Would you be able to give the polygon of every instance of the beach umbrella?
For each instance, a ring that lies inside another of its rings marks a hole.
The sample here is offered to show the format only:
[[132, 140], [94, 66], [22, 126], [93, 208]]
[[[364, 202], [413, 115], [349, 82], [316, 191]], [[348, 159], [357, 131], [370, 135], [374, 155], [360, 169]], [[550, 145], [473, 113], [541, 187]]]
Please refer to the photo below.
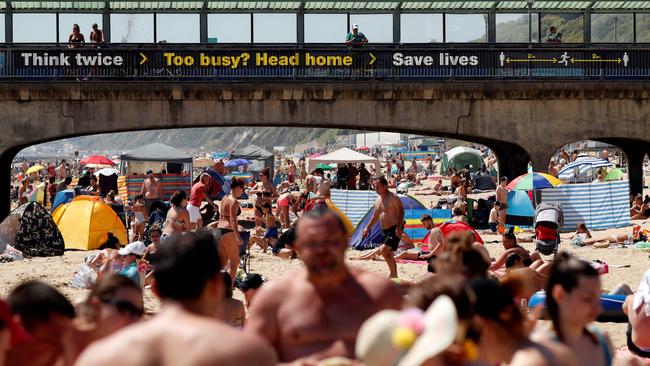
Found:
[[357, 150], [362, 151], [368, 151], [370, 150], [369, 147], [365, 146], [360, 146], [362, 147], [358, 147]]
[[317, 170], [319, 168], [323, 170], [324, 171], [329, 171], [334, 169], [333, 167], [327, 164], [321, 163], [320, 163], [316, 166]]
[[592, 178], [594, 168], [595, 169], [614, 166], [608, 160], [593, 158], [582, 158], [564, 166], [559, 172], [558, 179], [571, 181], [572, 180], [579, 181], [588, 180]]
[[542, 189], [547, 188], [551, 188], [560, 185], [562, 182], [558, 179], [548, 174], [535, 172], [524, 174], [516, 178], [509, 183], [506, 188], [510, 190], [516, 190], [525, 191]]
[[612, 169], [604, 178], [604, 181], [615, 181], [619, 180], [623, 177], [625, 173], [622, 169], [618, 168], [614, 168], [616, 169]]
[[252, 162], [246, 159], [243, 159], [240, 158], [236, 159], [230, 160], [223, 165], [226, 167], [236, 167], [241, 166], [248, 165], [252, 164]]
[[44, 169], [44, 166], [40, 165], [35, 165], [31, 167], [26, 171], [26, 174], [30, 174], [34, 173], [39, 172]]
[[92, 156], [88, 156], [81, 160], [81, 164], [86, 165], [92, 164], [96, 166], [102, 165], [103, 166], [114, 166], [116, 165], [113, 161], [108, 158], [104, 156], [98, 155], [94, 155]]

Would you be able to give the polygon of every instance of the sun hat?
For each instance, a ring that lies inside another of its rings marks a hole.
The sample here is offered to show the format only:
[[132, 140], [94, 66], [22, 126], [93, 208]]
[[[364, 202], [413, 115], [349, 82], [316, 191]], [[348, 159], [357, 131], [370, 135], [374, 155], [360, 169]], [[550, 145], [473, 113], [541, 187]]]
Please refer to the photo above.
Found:
[[455, 340], [458, 327], [458, 318], [453, 301], [447, 295], [440, 295], [431, 305], [424, 314], [420, 309], [412, 308], [401, 311], [391, 310], [385, 310], [376, 314], [364, 322], [359, 332], [355, 349], [357, 357], [363, 361], [368, 366], [388, 365], [409, 366], [418, 366], [447, 349]]
[[146, 247], [143, 242], [139, 241], [137, 241], [127, 245], [119, 250], [118, 253], [123, 256], [130, 254], [141, 256], [143, 255], [146, 249]]

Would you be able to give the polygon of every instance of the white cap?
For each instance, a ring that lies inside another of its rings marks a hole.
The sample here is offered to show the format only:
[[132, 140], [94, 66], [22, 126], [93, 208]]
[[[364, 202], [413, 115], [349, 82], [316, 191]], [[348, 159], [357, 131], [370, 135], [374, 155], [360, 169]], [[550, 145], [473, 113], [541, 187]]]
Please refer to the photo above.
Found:
[[358, 29], [359, 28], [358, 24], [353, 24], [352, 29]]
[[123, 248], [118, 251], [119, 254], [123, 256], [130, 254], [133, 254], [138, 256], [142, 256], [146, 249], [146, 247], [144, 243], [140, 241], [136, 241], [127, 245]]

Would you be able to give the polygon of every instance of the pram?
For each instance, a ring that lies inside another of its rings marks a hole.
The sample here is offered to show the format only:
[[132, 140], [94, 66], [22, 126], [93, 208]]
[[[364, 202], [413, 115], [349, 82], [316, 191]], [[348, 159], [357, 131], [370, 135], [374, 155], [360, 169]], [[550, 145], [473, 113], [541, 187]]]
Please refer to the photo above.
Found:
[[545, 203], [541, 203], [536, 207], [534, 220], [535, 236], [534, 242], [537, 251], [544, 255], [558, 254], [557, 253], [560, 242], [560, 235], [559, 231], [563, 224], [563, 214], [561, 204]]
[[150, 235], [150, 231], [151, 227], [155, 225], [162, 229], [163, 228], [167, 213], [169, 208], [165, 202], [159, 201], [155, 201], [150, 207], [150, 212], [148, 220], [146, 221], [142, 240], [147, 246], [151, 243]]

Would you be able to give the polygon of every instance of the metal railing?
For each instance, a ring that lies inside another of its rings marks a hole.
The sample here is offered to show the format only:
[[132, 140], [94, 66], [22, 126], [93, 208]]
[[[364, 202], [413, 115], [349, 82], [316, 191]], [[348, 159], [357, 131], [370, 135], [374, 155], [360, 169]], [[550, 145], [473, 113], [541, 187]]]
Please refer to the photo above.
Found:
[[383, 45], [344, 46], [262, 45], [249, 46], [178, 44], [154, 44], [150, 45], [114, 45], [98, 48], [72, 48], [56, 45], [0, 45], [0, 81], [60, 81], [64, 80], [121, 81], [209, 81], [227, 82], [248, 81], [359, 81], [367, 80], [406, 81], [482, 80], [650, 80], [650, 49], [631, 45], [581, 47], [545, 44], [536, 46], [464, 45], [458, 47], [423, 45]]

